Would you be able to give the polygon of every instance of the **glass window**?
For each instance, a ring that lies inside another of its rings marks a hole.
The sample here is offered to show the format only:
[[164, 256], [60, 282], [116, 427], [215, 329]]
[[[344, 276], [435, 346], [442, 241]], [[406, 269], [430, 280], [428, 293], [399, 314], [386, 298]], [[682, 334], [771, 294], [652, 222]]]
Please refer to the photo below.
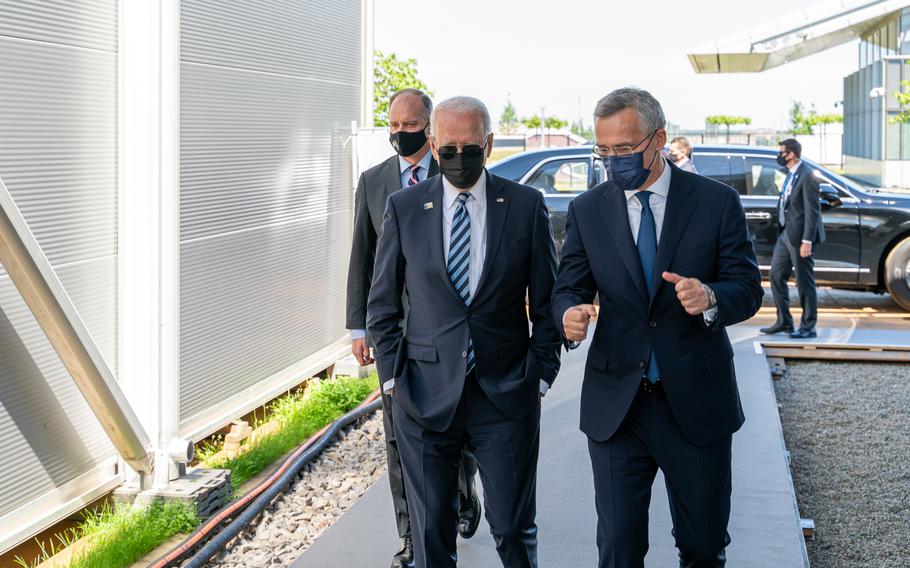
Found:
[[583, 159], [581, 160], [561, 160], [549, 162], [540, 167], [529, 179], [527, 184], [549, 194], [562, 193], [570, 194], [575, 193], [580, 193], [588, 189], [591, 159]]
[[731, 160], [729, 156], [725, 155], [715, 155], [694, 153], [692, 157], [693, 163], [700, 174], [730, 185], [739, 190], [732, 178], [730, 164]]
[[892, 112], [888, 113], [886, 129], [886, 145], [885, 160], [895, 160], [900, 159], [900, 124], [892, 124], [891, 119], [898, 115]]
[[779, 197], [786, 177], [786, 173], [783, 168], [778, 165], [775, 158], [769, 157], [754, 157], [746, 156], [743, 160], [745, 195], [755, 196]]

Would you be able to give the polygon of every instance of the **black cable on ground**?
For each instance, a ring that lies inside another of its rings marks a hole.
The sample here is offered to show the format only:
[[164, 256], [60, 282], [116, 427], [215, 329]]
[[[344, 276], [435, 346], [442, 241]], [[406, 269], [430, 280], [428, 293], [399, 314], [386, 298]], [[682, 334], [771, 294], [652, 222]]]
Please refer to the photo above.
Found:
[[[318, 441], [297, 457], [276, 481], [205, 544], [183, 567], [188, 568], [200, 568], [225, 548], [227, 544], [263, 512], [276, 497], [286, 489], [307, 463], [320, 454], [342, 428], [380, 408], [382, 401], [378, 398], [372, 402], [355, 409], [335, 420]], [[173, 558], [165, 565], [177, 567], [186, 553], [177, 558]], [[195, 533], [186, 539], [175, 550], [195, 537]]]

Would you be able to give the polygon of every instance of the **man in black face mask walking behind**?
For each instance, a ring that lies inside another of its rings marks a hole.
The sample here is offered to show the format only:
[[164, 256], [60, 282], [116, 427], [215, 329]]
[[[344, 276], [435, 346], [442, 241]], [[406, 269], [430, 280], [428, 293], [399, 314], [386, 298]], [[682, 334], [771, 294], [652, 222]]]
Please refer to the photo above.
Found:
[[[438, 173], [438, 166], [430, 151], [428, 137], [430, 115], [433, 107], [431, 99], [422, 91], [408, 88], [398, 91], [391, 97], [389, 110], [390, 142], [396, 152], [394, 156], [363, 173], [356, 188], [354, 230], [347, 285], [347, 324], [352, 340], [352, 352], [361, 365], [371, 364], [373, 360], [366, 335], [366, 312], [378, 236], [387, 200], [392, 193], [410, 188]], [[397, 442], [395, 438], [391, 402], [388, 395], [383, 395], [382, 400], [388, 470], [397, 528], [401, 542], [399, 550], [393, 558], [391, 568], [408, 568], [413, 566], [413, 547], [406, 495]], [[471, 538], [479, 527], [481, 511], [474, 481], [477, 468], [472, 455], [466, 451], [459, 472], [459, 508], [458, 531], [465, 538]]]
[[[560, 339], [550, 315], [550, 297], [556, 269], [556, 255], [548, 213], [541, 193], [488, 173], [483, 166], [494, 144], [488, 109], [476, 98], [456, 97], [440, 103], [433, 111], [431, 144], [442, 174], [389, 198], [379, 242], [368, 308], [368, 329], [376, 344], [376, 360], [385, 388], [392, 392], [396, 433], [404, 471], [418, 568], [450, 568], [456, 566], [457, 466], [465, 446], [474, 452], [483, 482], [488, 518], [502, 565], [511, 568], [537, 567], [536, 475], [539, 440], [540, 398], [555, 378], [559, 367]], [[404, 312], [400, 296], [406, 288], [409, 306], [406, 331], [400, 326]], [[529, 335], [528, 314], [533, 325]]]
[[571, 349], [587, 337], [589, 319], [598, 315], [591, 301], [599, 292], [600, 312], [588, 354], [581, 397], [581, 430], [586, 434], [594, 476], [599, 568], [641, 568], [648, 548], [648, 513], [652, 486], [658, 468], [664, 473], [681, 567], [724, 567], [731, 494], [731, 442], [744, 420], [734, 373], [733, 350], [724, 328], [750, 318], [759, 309], [763, 293], [758, 266], [739, 197], [733, 188], [672, 166], [659, 155], [666, 138], [664, 114], [659, 103], [646, 91], [624, 87], [599, 100], [595, 110], [596, 157], [602, 158], [610, 180], [576, 198], [568, 209], [565, 244], [553, 297], [553, 316]]
[[[787, 139], [780, 143], [777, 161], [782, 168], [786, 168], [786, 175], [778, 203], [778, 220], [780, 232], [773, 252], [770, 278], [773, 296], [777, 311], [777, 318], [774, 324], [759, 331], [766, 334], [785, 332], [795, 339], [816, 338], [817, 306], [817, 293], [814, 272], [813, 248], [825, 239], [824, 228], [819, 197], [819, 183], [811, 169], [801, 162], [801, 145], [796, 139]], [[795, 331], [790, 308], [788, 281], [795, 268], [800, 305], [803, 309], [800, 328]]]

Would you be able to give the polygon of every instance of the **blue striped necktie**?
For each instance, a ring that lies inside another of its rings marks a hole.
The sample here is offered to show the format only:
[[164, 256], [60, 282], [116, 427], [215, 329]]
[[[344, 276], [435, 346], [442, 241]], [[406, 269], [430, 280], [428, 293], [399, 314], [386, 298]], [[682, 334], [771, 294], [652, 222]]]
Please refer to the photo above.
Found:
[[[654, 215], [648, 200], [653, 193], [649, 191], [639, 191], [635, 195], [641, 203], [642, 208], [637, 241], [636, 245], [641, 263], [647, 289], [649, 296], [653, 296], [653, 275], [657, 251], [656, 225]], [[646, 371], [646, 376], [651, 383], [656, 383], [660, 375], [654, 350], [652, 348]]]
[[[466, 201], [472, 196], [468, 192], [461, 192], [457, 198], [458, 203], [453, 219], [450, 237], [450, 243], [447, 266], [447, 271], [450, 279], [466, 307], [470, 306], [471, 301], [470, 284], [470, 234], [471, 224], [470, 217], [466, 208]], [[465, 351], [466, 367], [466, 375], [474, 369], [475, 357], [472, 340], [469, 334], [467, 347]]]

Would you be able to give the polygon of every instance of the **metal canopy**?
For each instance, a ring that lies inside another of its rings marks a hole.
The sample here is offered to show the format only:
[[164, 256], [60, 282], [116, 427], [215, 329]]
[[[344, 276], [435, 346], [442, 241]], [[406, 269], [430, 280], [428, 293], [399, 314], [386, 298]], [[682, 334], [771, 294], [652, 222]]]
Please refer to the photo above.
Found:
[[857, 39], [876, 29], [910, 3], [906, 0], [840, 0], [820, 4], [814, 7], [740, 33], [694, 50], [688, 57], [696, 73], [730, 73], [761, 72]]

